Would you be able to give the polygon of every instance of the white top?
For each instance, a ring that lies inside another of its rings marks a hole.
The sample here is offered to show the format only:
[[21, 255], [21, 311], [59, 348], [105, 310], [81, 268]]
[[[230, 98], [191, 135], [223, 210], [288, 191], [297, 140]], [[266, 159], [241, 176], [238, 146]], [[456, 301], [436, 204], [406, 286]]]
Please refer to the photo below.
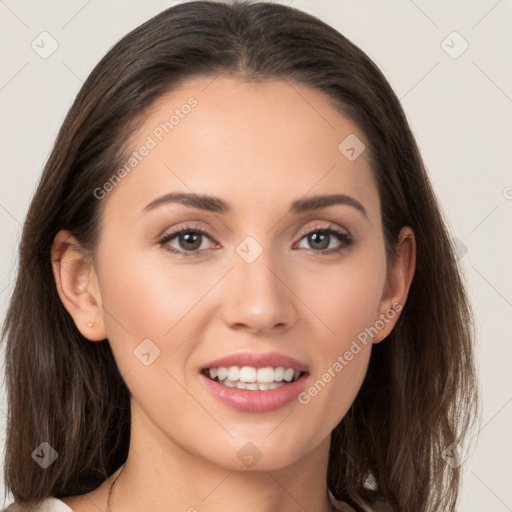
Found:
[[[38, 505], [34, 505], [33, 512], [76, 512], [60, 500], [54, 497], [49, 497], [38, 502]], [[19, 509], [18, 504], [14, 503], [5, 508], [4, 512], [17, 512]]]

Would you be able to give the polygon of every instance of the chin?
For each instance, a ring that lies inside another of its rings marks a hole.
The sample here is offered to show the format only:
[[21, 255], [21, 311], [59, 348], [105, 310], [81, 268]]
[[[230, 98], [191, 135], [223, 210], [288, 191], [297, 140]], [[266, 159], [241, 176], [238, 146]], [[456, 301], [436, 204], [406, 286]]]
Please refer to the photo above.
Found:
[[219, 441], [215, 453], [209, 452], [207, 456], [215, 464], [234, 471], [273, 471], [280, 470], [292, 465], [309, 453], [314, 447], [299, 444], [299, 433], [295, 436], [288, 430], [281, 434], [275, 433], [268, 435], [268, 429], [264, 434], [251, 436], [242, 436], [231, 439], [228, 443]]

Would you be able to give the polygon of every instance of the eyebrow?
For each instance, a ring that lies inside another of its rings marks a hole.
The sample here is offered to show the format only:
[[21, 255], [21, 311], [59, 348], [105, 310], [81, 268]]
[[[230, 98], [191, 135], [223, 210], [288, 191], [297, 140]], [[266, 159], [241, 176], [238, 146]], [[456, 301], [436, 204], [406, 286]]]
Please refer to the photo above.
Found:
[[[157, 198], [147, 205], [142, 211], [144, 212], [153, 210], [160, 206], [175, 203], [181, 204], [185, 206], [216, 213], [231, 213], [231, 207], [223, 200], [214, 196], [191, 193], [174, 193], [169, 193]], [[296, 214], [325, 208], [337, 204], [350, 206], [356, 209], [368, 219], [367, 211], [361, 203], [352, 197], [345, 194], [333, 194], [329, 195], [319, 195], [300, 199], [293, 201], [290, 207], [290, 212]]]

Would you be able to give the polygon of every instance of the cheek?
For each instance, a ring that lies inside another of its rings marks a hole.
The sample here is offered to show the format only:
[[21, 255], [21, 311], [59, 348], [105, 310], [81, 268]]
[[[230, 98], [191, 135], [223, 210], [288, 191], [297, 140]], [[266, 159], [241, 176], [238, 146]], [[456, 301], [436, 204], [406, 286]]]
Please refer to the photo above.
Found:
[[141, 361], [136, 354], [151, 352], [150, 359], [155, 358], [150, 367], [156, 370], [168, 369], [178, 377], [185, 371], [184, 363], [201, 343], [201, 336], [211, 315], [211, 290], [226, 272], [225, 266], [205, 266], [190, 264], [172, 264], [163, 249], [152, 250], [147, 253], [138, 248], [124, 247], [121, 255], [105, 244], [102, 251], [100, 280], [105, 322], [108, 338], [122, 374], [135, 369], [130, 375], [133, 381], [141, 370]]
[[300, 290], [310, 290], [307, 299], [313, 310], [322, 322], [315, 322], [317, 335], [315, 345], [316, 356], [319, 363], [304, 394], [299, 398], [299, 402], [311, 411], [320, 411], [326, 421], [326, 428], [334, 428], [349, 408], [356, 396], [365, 377], [372, 348], [370, 330], [378, 317], [378, 309], [385, 279], [385, 259], [374, 256], [379, 253], [377, 248], [367, 253], [360, 253], [355, 257], [346, 259], [342, 264], [317, 270], [314, 274], [307, 272], [300, 273]]
[[[128, 332], [149, 337], [161, 338], [192, 310], [194, 306], [208, 291], [214, 281], [215, 276], [212, 272], [206, 275], [194, 269], [192, 265], [170, 265], [162, 255], [148, 255], [127, 249], [123, 251], [122, 260], [110, 256], [103, 259], [102, 266], [103, 279], [101, 291], [104, 307], [112, 316], [107, 315], [107, 324], [114, 329], [116, 323], [121, 324]], [[111, 254], [106, 249], [105, 254]]]
[[318, 267], [313, 271], [297, 272], [297, 291], [311, 309], [311, 313], [318, 319], [318, 323], [322, 329], [322, 344], [328, 351], [337, 353], [349, 346], [351, 341], [375, 323], [385, 280], [385, 264], [378, 258], [366, 258], [357, 256], [338, 265]]

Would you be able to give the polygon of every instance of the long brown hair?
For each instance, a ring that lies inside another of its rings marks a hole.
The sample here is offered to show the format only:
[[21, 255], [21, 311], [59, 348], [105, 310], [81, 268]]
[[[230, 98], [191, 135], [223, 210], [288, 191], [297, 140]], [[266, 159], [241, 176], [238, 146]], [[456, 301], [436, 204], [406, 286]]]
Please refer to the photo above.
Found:
[[[17, 278], [1, 337], [6, 339], [6, 381], [9, 407], [5, 459], [5, 484], [17, 501], [81, 494], [93, 490], [126, 460], [130, 438], [130, 397], [107, 340], [92, 344], [82, 336], [59, 299], [51, 267], [50, 247], [58, 230], [69, 229], [86, 250], [95, 252], [102, 209], [94, 194], [126, 160], [130, 138], [154, 101], [191, 77], [225, 74], [249, 81], [277, 79], [303, 84], [323, 93], [339, 111], [350, 118], [366, 135], [371, 166], [380, 194], [382, 220], [388, 261], [392, 261], [398, 234], [404, 225], [415, 231], [417, 248], [416, 270], [407, 301], [396, 326], [387, 340], [373, 347], [367, 376], [352, 407], [332, 433], [327, 483], [336, 498], [368, 511], [377, 500], [385, 500], [393, 510], [411, 512], [454, 511], [460, 484], [460, 470], [445, 463], [441, 452], [453, 442], [463, 443], [476, 411], [476, 383], [472, 347], [472, 314], [448, 232], [416, 144], [398, 100], [384, 76], [368, 56], [328, 24], [297, 9], [273, 3], [223, 3], [201, 1], [178, 4], [160, 13], [121, 39], [93, 69], [66, 116], [34, 196], [23, 229]], [[45, 441], [59, 454], [57, 460], [44, 469], [33, 461], [33, 452]]]

